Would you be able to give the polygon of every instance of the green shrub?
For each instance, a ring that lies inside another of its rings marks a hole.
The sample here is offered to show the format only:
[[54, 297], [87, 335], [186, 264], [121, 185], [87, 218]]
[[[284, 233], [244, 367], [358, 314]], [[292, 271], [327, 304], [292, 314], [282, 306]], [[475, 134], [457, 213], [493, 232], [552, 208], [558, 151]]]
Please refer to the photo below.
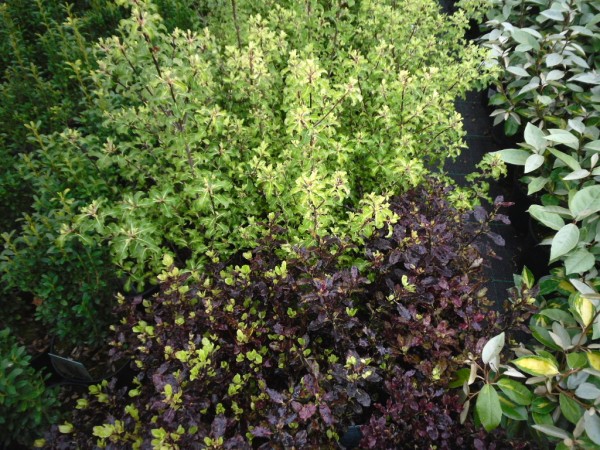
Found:
[[491, 104], [497, 107], [493, 114], [496, 124], [504, 122], [507, 134], [512, 135], [527, 122], [546, 128], [567, 128], [569, 121], [584, 118], [589, 125], [597, 125], [600, 119], [597, 107], [599, 103], [598, 53], [600, 49], [598, 14], [600, 10], [597, 2], [588, 0], [569, 1], [563, 0], [558, 1], [544, 0], [537, 1], [521, 0], [491, 1], [486, 24], [491, 31], [482, 37], [482, 43], [493, 51], [491, 62], [500, 66], [504, 71], [497, 84], [498, 93], [491, 98]]
[[[57, 243], [62, 229], [80, 208], [96, 198], [114, 195], [115, 190], [109, 173], [101, 173], [88, 151], [89, 144], [78, 140], [78, 133], [94, 134], [102, 120], [93, 103], [93, 81], [89, 73], [97, 66], [92, 47], [99, 36], [111, 35], [126, 10], [110, 1], [75, 2], [10, 0], [0, 6], [0, 95], [4, 101], [0, 105], [0, 158], [4, 164], [0, 176], [0, 232], [5, 249], [0, 257], [1, 301], [12, 306], [10, 315], [19, 314], [19, 304], [15, 300], [15, 292], [31, 293], [41, 304], [37, 310], [37, 317], [63, 340], [95, 342], [103, 335], [113, 304], [114, 289], [119, 287], [106, 249], [77, 242]], [[170, 18], [165, 22], [169, 29], [198, 23], [200, 16], [194, 1], [161, 0], [156, 3]]]
[[430, 167], [442, 167], [445, 160], [456, 156], [464, 145], [461, 117], [454, 109], [453, 100], [490, 76], [479, 69], [483, 51], [461, 39], [467, 22], [463, 14], [444, 16], [435, 1], [310, 3], [308, 8], [295, 2], [219, 2], [205, 19], [207, 28], [199, 32], [176, 30], [169, 34], [152, 3], [143, 1], [132, 3], [132, 16], [120, 25], [121, 36], [99, 41], [98, 70], [94, 73], [96, 104], [102, 115], [102, 136], [88, 152], [100, 169], [113, 174], [124, 195], [108, 197], [98, 196], [65, 228], [64, 242], [77, 238], [91, 245], [108, 245], [121, 274], [139, 283], [153, 276], [165, 251], [177, 257], [189, 267], [201, 267], [207, 260], [205, 253], [213, 250], [224, 256], [252, 246], [260, 233], [258, 224], [273, 212], [290, 233], [289, 242], [315, 243], [325, 234], [352, 235], [364, 204], [381, 203], [386, 196], [419, 184]]
[[498, 92], [489, 101], [498, 108], [493, 113], [496, 125], [504, 120], [507, 134], [513, 134], [520, 127], [524, 130], [524, 142], [519, 144], [519, 149], [505, 149], [498, 153], [506, 162], [523, 166], [529, 195], [542, 194], [541, 202], [528, 209], [532, 217], [549, 229], [545, 243], [551, 245], [551, 262], [563, 260], [568, 274], [584, 274], [593, 270], [597, 263], [598, 245], [596, 226], [600, 204], [596, 199], [600, 194], [600, 188], [597, 184], [600, 138], [600, 77], [597, 72], [600, 47], [599, 7], [597, 2], [585, 1], [531, 1], [512, 0], [505, 3], [495, 3], [488, 13], [490, 32], [482, 38], [483, 44], [492, 49], [492, 61], [504, 69], [497, 86]]
[[91, 53], [91, 42], [98, 36], [115, 28], [122, 13], [116, 6], [107, 2], [80, 2], [75, 5], [67, 5], [60, 1], [34, 1], [10, 0], [0, 4], [0, 96], [3, 100], [0, 106], [0, 156], [3, 162], [3, 170], [0, 174], [0, 231], [7, 231], [15, 226], [15, 220], [24, 212], [30, 211], [31, 196], [35, 194], [32, 187], [20, 177], [17, 167], [20, 155], [32, 154], [36, 146], [29, 142], [29, 133], [25, 125], [31, 122], [37, 122], [40, 133], [60, 132], [65, 127], [79, 125], [77, 116], [89, 106], [90, 90], [88, 73], [94, 63]]
[[600, 397], [600, 354], [597, 341], [600, 336], [600, 325], [598, 279], [586, 281], [566, 278], [563, 269], [555, 269], [553, 275], [541, 280], [536, 300], [537, 288], [533, 289], [533, 281], [529, 273], [527, 283], [531, 297], [521, 299], [535, 304], [536, 309], [529, 326], [535, 339], [532, 345], [513, 347], [515, 358], [504, 358], [504, 335], [495, 336], [483, 348], [481, 359], [472, 361], [472, 372], [486, 384], [478, 391], [480, 384], [474, 385], [475, 375], [465, 382], [465, 390], [475, 390], [469, 397], [476, 398], [476, 412], [488, 431], [501, 424], [508, 429], [518, 428], [520, 424], [526, 424], [532, 428], [532, 435], [537, 437], [542, 445], [550, 444], [558, 449], [591, 449], [600, 446], [600, 420], [597, 413], [597, 404]]
[[7, 328], [0, 331], [0, 443], [5, 449], [17, 444], [31, 445], [34, 439], [39, 437], [47, 427], [57, 419], [57, 410], [55, 409], [57, 402], [55, 391], [46, 388], [44, 384], [44, 377], [30, 366], [30, 357], [23, 346], [18, 346], [16, 340], [11, 335], [11, 330]]

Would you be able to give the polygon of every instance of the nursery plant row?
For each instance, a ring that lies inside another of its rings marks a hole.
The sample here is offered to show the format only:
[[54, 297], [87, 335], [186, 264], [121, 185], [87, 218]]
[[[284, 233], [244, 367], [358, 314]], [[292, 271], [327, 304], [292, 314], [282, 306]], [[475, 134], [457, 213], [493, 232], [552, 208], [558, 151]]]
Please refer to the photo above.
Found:
[[[600, 443], [600, 420], [596, 413], [599, 396], [600, 357], [598, 341], [600, 334], [598, 283], [600, 189], [597, 166], [600, 148], [600, 65], [598, 55], [600, 48], [600, 8], [596, 2], [578, 1], [535, 1], [493, 1], [493, 7], [485, 12], [487, 33], [480, 39], [481, 44], [491, 50], [492, 60], [503, 71], [489, 98], [495, 125], [504, 124], [504, 133], [514, 141], [511, 147], [498, 152], [504, 161], [520, 167], [520, 181], [525, 184], [530, 202], [528, 211], [533, 221], [531, 225], [542, 246], [550, 247], [545, 256], [552, 267], [550, 276], [543, 277], [537, 288], [537, 310], [530, 322], [529, 329], [534, 339], [533, 346], [513, 348], [514, 358], [507, 364], [502, 352], [506, 344], [504, 332], [495, 336], [483, 348], [481, 361], [472, 360], [470, 371], [464, 371], [467, 392], [478, 391], [472, 394], [482, 424], [488, 430], [500, 425], [508, 430], [521, 420], [546, 436], [555, 448], [596, 448]], [[521, 279], [530, 288], [533, 282]]]
[[[0, 5], [2, 88], [0, 151], [7, 167], [0, 177], [3, 248], [0, 257], [2, 316], [0, 383], [0, 437], [7, 448], [19, 444], [47, 448], [375, 448], [598, 448], [600, 424], [595, 408], [600, 392], [597, 250], [600, 189], [596, 182], [600, 147], [598, 62], [600, 9], [593, 1], [462, 1], [448, 14], [434, 0], [370, 1], [128, 0], [62, 3], [11, 0]], [[523, 166], [528, 193], [536, 198], [528, 212], [548, 230], [549, 262], [558, 266], [537, 284], [525, 268], [499, 311], [487, 297], [483, 268], [491, 264], [502, 239], [491, 230], [492, 222], [508, 223], [503, 198], [489, 199], [488, 182], [506, 173], [504, 162]], [[18, 330], [31, 321], [54, 337], [52, 347], [79, 347], [93, 352], [107, 346], [111, 365], [130, 368], [125, 378], [91, 382], [72, 408], [64, 404], [72, 391], [48, 387], [49, 379], [35, 370]], [[495, 85], [493, 115], [508, 135], [522, 136], [518, 147], [486, 155], [466, 188], [458, 187], [444, 172], [444, 164], [465, 149], [462, 119], [453, 106], [456, 97]], [[464, 38], [471, 19], [485, 22], [486, 33], [478, 44]], [[507, 349], [525, 336], [525, 346]]]

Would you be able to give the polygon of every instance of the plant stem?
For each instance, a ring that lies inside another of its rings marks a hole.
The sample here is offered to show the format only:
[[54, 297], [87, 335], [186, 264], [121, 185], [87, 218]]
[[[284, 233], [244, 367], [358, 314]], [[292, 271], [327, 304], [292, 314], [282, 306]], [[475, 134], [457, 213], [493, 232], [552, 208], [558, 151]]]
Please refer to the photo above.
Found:
[[242, 45], [240, 33], [240, 29], [238, 21], [237, 12], [237, 7], [236, 0], [231, 0], [232, 13], [233, 17], [234, 25], [236, 30], [236, 34], [238, 46], [238, 48], [241, 52], [242, 46]]

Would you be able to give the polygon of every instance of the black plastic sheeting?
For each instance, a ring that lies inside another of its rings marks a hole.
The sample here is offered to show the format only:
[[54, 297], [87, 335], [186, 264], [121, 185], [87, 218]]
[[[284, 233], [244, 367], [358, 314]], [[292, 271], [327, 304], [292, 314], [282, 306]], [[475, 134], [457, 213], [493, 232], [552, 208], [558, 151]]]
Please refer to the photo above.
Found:
[[[466, 95], [466, 100], [459, 100], [455, 102], [457, 111], [463, 116], [463, 126], [467, 133], [466, 142], [469, 148], [464, 149], [456, 161], [448, 161], [445, 168], [448, 173], [459, 185], [468, 186], [464, 176], [475, 171], [475, 167], [486, 153], [502, 149], [492, 138], [492, 123], [489, 117], [489, 111], [482, 99], [482, 94], [478, 92], [471, 92]], [[501, 235], [505, 241], [505, 247], [496, 247], [495, 251], [500, 259], [491, 259], [489, 267], [486, 268], [486, 274], [489, 280], [487, 284], [489, 298], [495, 301], [496, 305], [500, 308], [507, 296], [506, 291], [514, 285], [513, 274], [522, 272], [521, 254], [523, 247], [523, 236], [511, 225], [496, 223], [493, 227], [493, 231]], [[490, 183], [490, 195], [492, 199], [499, 195], [503, 196], [506, 201], [516, 201], [511, 179], [510, 178]]]

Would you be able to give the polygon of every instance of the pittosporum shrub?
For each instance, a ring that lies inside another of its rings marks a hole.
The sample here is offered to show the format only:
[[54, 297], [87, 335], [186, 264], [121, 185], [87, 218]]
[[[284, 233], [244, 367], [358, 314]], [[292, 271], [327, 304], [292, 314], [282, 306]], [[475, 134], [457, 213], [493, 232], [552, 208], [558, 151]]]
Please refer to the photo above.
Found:
[[352, 244], [335, 237], [320, 237], [317, 246], [292, 248], [279, 238], [287, 231], [274, 224], [259, 246], [225, 264], [213, 253], [212, 262], [202, 273], [178, 270], [170, 256], [165, 256], [159, 294], [151, 299], [138, 298], [132, 303], [121, 301], [122, 321], [116, 328], [113, 350], [114, 358], [131, 357], [139, 372], [131, 388], [116, 389], [114, 382], [92, 387], [69, 422], [54, 428], [47, 438], [51, 448], [236, 448], [336, 448], [340, 434], [354, 424], [361, 425], [364, 448], [430, 447], [445, 448], [467, 447], [484, 448], [485, 440], [473, 423], [460, 424], [460, 391], [449, 390], [452, 375], [470, 353], [476, 353], [499, 320], [486, 296], [481, 267], [493, 254], [488, 244], [490, 238], [500, 244], [500, 237], [490, 232], [490, 221], [507, 219], [496, 210], [488, 215], [481, 207], [472, 214], [462, 214], [443, 199], [451, 192], [437, 184], [426, 190], [418, 188], [393, 199], [389, 207], [397, 216], [384, 222], [367, 241], [361, 269], [348, 264], [346, 254]]
[[120, 274], [140, 283], [156, 275], [165, 252], [192, 269], [207, 263], [206, 251], [215, 251], [224, 257], [255, 246], [259, 226], [273, 212], [293, 243], [314, 244], [321, 235], [354, 236], [355, 223], [347, 214], [362, 209], [361, 201], [374, 202], [370, 195], [386, 196], [420, 184], [429, 167], [442, 167], [445, 160], [457, 156], [464, 144], [461, 117], [454, 109], [453, 100], [491, 75], [480, 67], [485, 51], [463, 41], [467, 21], [463, 13], [445, 16], [436, 1], [375, 2], [267, 1], [216, 2], [203, 19], [206, 29], [167, 31], [156, 7], [149, 0], [121, 1], [131, 7], [131, 18], [121, 22], [118, 36], [100, 40], [97, 48], [98, 70], [94, 72], [96, 112], [103, 114], [97, 140], [83, 135], [86, 153], [120, 190], [116, 195], [100, 194], [63, 228], [63, 241], [80, 240], [87, 245], [107, 246]]
[[56, 391], [45, 388], [43, 375], [30, 366], [31, 357], [27, 353], [25, 347], [19, 346], [9, 328], [5, 328], [0, 331], [0, 447], [7, 449], [17, 445], [31, 445], [35, 438], [39, 438], [49, 425], [58, 419]]

